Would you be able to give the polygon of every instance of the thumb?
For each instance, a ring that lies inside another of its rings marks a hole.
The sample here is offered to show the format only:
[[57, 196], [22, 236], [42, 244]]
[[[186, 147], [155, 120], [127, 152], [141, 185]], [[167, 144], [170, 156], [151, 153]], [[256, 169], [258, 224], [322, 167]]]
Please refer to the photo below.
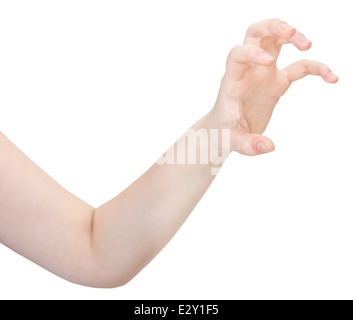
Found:
[[237, 131], [234, 134], [232, 138], [232, 149], [244, 155], [253, 156], [267, 153], [271, 152], [275, 150], [275, 146], [273, 142], [268, 138], [259, 134], [255, 134], [245, 133]]

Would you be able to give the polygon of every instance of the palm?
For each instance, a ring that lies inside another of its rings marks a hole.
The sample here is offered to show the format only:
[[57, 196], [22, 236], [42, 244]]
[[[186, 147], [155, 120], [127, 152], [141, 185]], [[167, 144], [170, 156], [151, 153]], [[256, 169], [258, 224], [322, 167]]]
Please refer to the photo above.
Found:
[[290, 83], [283, 73], [274, 66], [266, 67], [255, 65], [251, 65], [242, 79], [234, 83], [234, 90], [239, 110], [237, 111], [242, 115], [243, 119], [240, 125], [242, 130], [252, 133], [256, 133], [260, 134], [264, 132], [270, 120], [274, 108], [282, 95], [286, 92], [290, 85]]

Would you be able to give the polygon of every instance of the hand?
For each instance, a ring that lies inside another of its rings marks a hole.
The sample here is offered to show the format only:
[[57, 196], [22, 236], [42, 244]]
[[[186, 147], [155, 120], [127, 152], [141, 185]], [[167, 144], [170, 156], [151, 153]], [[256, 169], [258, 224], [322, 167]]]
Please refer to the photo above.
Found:
[[303, 51], [308, 50], [312, 44], [306, 37], [295, 29], [279, 19], [270, 19], [255, 24], [249, 27], [243, 45], [237, 46], [232, 49], [227, 60], [226, 71], [222, 81], [216, 104], [211, 112], [218, 123], [231, 130], [231, 149], [245, 155], [255, 155], [274, 151], [274, 145], [271, 140], [261, 135], [266, 128], [271, 117], [274, 108], [280, 98], [287, 90], [293, 81], [299, 80], [309, 74], [321, 76], [327, 83], [336, 83], [338, 79], [325, 64], [316, 61], [304, 60], [295, 63], [282, 70], [277, 69], [276, 64], [282, 45], [290, 43]]

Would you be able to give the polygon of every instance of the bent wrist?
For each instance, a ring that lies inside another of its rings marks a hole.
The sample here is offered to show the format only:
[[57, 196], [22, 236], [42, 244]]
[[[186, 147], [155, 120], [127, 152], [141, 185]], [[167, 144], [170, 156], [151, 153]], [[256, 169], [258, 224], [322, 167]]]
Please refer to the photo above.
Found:
[[195, 138], [192, 139], [196, 142], [196, 146], [198, 151], [201, 156], [203, 155], [203, 159], [208, 159], [208, 163], [212, 165], [221, 166], [227, 158], [231, 151], [231, 128], [228, 124], [219, 122], [212, 111], [210, 111], [190, 128], [187, 133]]

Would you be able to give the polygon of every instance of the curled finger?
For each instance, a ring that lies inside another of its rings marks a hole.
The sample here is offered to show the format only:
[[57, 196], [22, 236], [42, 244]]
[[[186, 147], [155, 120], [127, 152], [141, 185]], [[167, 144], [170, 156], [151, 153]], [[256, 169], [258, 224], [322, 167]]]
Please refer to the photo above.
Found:
[[296, 81], [309, 75], [321, 76], [326, 82], [331, 83], [335, 83], [338, 81], [338, 77], [330, 70], [328, 66], [323, 63], [315, 61], [309, 60], [303, 60], [296, 62], [282, 70], [287, 74], [287, 77], [290, 82]]
[[273, 63], [274, 57], [270, 54], [264, 50], [256, 46], [252, 45], [240, 45], [233, 48], [230, 53], [227, 60], [227, 72], [231, 73], [232, 77], [238, 79], [242, 78], [250, 63], [256, 64], [258, 65], [267, 66]]

